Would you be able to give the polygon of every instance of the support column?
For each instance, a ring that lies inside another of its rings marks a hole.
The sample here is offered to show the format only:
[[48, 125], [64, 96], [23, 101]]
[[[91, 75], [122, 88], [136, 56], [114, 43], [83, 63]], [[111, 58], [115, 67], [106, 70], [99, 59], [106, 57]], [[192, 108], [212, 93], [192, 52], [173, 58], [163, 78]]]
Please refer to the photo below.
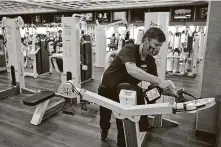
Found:
[[62, 81], [66, 81], [67, 79], [68, 73], [71, 73], [72, 75], [71, 79], [76, 87], [81, 88], [81, 80], [80, 55], [80, 18], [78, 17], [62, 17], [62, 27], [63, 49], [63, 76]]
[[20, 27], [22, 26], [23, 22], [22, 18], [20, 17], [19, 17], [15, 19], [11, 19], [3, 18], [2, 22], [5, 27], [6, 31], [6, 37], [7, 41], [6, 45], [8, 54], [9, 55], [8, 62], [10, 70], [11, 73], [11, 69], [13, 66], [14, 70], [16, 79], [17, 84], [18, 82], [20, 87], [20, 92], [22, 92], [21, 88], [25, 88], [24, 73], [24, 67], [23, 69], [24, 62], [23, 57], [24, 59], [21, 49], [21, 40]]
[[97, 26], [96, 26], [95, 30], [96, 34], [96, 38], [95, 42], [96, 42], [95, 62], [95, 66], [98, 67], [105, 67], [105, 61], [106, 51], [107, 53], [106, 48], [107, 48], [106, 39], [106, 26], [104, 25], [99, 25]]
[[[220, 16], [221, 1], [209, 1], [209, 5], [207, 21], [207, 30], [206, 37], [205, 54], [203, 59], [204, 63], [202, 63], [203, 65], [203, 72], [201, 84], [201, 97], [205, 98], [208, 97], [214, 97], [218, 99], [221, 99], [221, 67], [220, 69], [221, 61], [221, 14]], [[206, 137], [206, 139], [210, 139], [215, 140], [215, 136], [217, 129], [218, 118], [217, 116], [218, 108], [216, 104], [215, 106], [197, 113], [196, 122], [196, 135]]]

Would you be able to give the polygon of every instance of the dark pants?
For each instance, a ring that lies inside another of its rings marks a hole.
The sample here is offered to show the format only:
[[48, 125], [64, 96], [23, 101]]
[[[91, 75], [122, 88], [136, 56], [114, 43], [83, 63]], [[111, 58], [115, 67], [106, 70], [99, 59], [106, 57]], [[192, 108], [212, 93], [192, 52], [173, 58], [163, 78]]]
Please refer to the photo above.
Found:
[[[116, 89], [110, 89], [103, 87], [99, 87], [98, 92], [98, 94], [105, 97], [117, 102], [119, 102], [119, 94], [121, 89], [133, 90], [137, 92], [137, 104], [140, 105], [145, 104], [143, 93], [143, 91], [139, 86], [135, 86], [127, 83], [121, 83], [123, 84], [119, 84]], [[104, 107], [100, 106], [100, 128], [103, 130], [109, 130], [111, 124], [110, 123], [112, 111]], [[117, 127], [118, 132], [117, 137], [119, 147], [126, 147], [124, 132], [123, 124], [122, 120], [118, 119], [116, 119]], [[139, 123], [140, 131], [143, 132], [148, 131], [149, 126], [148, 121], [148, 117], [146, 116], [141, 116]]]

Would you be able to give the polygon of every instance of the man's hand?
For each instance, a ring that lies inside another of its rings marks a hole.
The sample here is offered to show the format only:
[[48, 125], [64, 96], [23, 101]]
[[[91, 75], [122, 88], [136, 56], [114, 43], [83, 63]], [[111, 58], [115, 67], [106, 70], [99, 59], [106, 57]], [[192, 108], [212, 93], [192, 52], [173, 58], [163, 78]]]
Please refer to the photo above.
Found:
[[173, 90], [168, 90], [163, 92], [162, 94], [164, 95], [171, 96], [177, 98], [179, 98], [179, 94], [185, 89], [181, 88], [176, 88], [176, 89], [172, 91]]
[[162, 91], [166, 91], [170, 90], [171, 84], [168, 80], [163, 80], [157, 85], [162, 89], [164, 90]]
[[179, 98], [179, 94], [185, 89], [182, 88], [177, 88], [173, 91], [172, 92], [172, 96], [176, 98]]
[[162, 88], [163, 92], [162, 94], [164, 95], [171, 96], [177, 98], [179, 98], [179, 94], [185, 89], [181, 88], [176, 88], [173, 82], [169, 80], [162, 80], [160, 84], [157, 85], [161, 88]]

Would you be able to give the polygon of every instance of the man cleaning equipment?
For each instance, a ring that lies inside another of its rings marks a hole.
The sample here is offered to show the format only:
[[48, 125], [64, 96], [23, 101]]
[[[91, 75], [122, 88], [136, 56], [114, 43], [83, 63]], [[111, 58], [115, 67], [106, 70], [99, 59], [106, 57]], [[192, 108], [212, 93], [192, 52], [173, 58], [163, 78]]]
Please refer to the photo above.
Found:
[[[142, 81], [150, 82], [151, 86], [158, 87], [163, 94], [178, 97], [177, 90], [174, 89], [173, 83], [170, 81], [164, 80], [157, 77], [157, 69], [155, 61], [156, 60], [152, 57], [158, 54], [162, 45], [166, 40], [165, 36], [161, 29], [153, 27], [146, 31], [142, 39], [142, 43], [139, 45], [133, 44], [129, 44], [124, 47], [118, 54], [114, 59], [110, 66], [106, 69], [103, 75], [102, 82], [99, 87], [98, 92], [99, 95], [103, 96], [115, 101], [119, 102], [119, 93], [121, 89], [135, 90], [137, 93], [137, 104], [140, 105], [145, 104], [143, 89], [136, 84], [140, 83]], [[107, 109], [103, 107], [100, 107], [100, 120], [101, 136], [101, 140], [106, 140], [110, 126], [111, 110]], [[122, 120], [116, 119], [118, 132], [117, 139], [119, 147], [126, 147], [123, 126]], [[148, 123], [148, 116], [141, 116], [139, 123], [140, 131], [143, 132], [151, 131], [151, 127]], [[158, 99], [154, 99], [154, 101], [150, 100], [147, 100], [147, 103], [154, 102]], [[144, 67], [145, 64], [144, 70], [140, 67]]]

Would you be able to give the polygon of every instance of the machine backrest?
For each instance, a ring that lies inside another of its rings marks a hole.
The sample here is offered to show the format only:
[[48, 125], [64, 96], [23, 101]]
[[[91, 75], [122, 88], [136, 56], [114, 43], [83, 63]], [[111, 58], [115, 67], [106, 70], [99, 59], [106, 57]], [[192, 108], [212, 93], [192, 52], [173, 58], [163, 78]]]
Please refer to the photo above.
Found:
[[62, 73], [63, 71], [63, 58], [59, 57], [52, 57], [51, 60], [52, 65], [55, 70], [59, 73]]

